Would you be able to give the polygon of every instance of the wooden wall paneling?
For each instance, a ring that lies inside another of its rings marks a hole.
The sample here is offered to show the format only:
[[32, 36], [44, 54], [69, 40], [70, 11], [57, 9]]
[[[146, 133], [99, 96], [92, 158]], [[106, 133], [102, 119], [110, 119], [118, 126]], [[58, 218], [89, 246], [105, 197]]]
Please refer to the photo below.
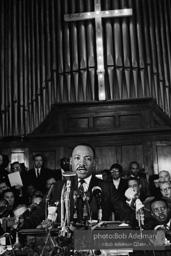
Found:
[[122, 160], [121, 164], [124, 170], [128, 170], [130, 162], [135, 161], [136, 161], [140, 164], [140, 168], [144, 168], [143, 150], [143, 145], [141, 144], [130, 145], [132, 144], [128, 145], [122, 145]]
[[96, 172], [100, 172], [104, 169], [109, 169], [112, 164], [117, 162], [117, 156], [116, 152], [117, 152], [116, 146], [108, 146], [102, 145], [104, 146], [97, 146], [95, 147], [96, 157]]
[[56, 148], [56, 169], [59, 169], [60, 167], [60, 159], [64, 157], [66, 157], [70, 158], [71, 150], [71, 148], [66, 146], [60, 146]]
[[153, 143], [153, 147], [154, 163], [154, 173], [157, 173], [161, 171], [162, 170], [167, 170], [171, 174], [171, 141], [157, 141]]
[[148, 179], [150, 175], [154, 174], [153, 158], [153, 154], [152, 143], [151, 141], [143, 141], [143, 160], [144, 168], [146, 175], [147, 179]]

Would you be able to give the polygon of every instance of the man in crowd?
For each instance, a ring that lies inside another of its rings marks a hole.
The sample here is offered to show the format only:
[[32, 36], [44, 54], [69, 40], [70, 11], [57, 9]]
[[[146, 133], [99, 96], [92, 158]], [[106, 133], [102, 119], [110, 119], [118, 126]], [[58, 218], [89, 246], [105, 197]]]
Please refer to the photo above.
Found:
[[[104, 182], [104, 181], [97, 178], [92, 174], [95, 169], [95, 152], [92, 146], [84, 144], [79, 144], [73, 148], [72, 155], [70, 159], [70, 163], [72, 167], [72, 171], [76, 173], [75, 179], [75, 183], [70, 190], [83, 190], [88, 196], [89, 206], [92, 219], [98, 219], [98, 204], [96, 200], [96, 197], [93, 192], [97, 189], [101, 191], [101, 196], [100, 203], [102, 210], [102, 220], [109, 220], [111, 215], [112, 210], [116, 212], [120, 217], [121, 220], [130, 221], [132, 225], [135, 220], [135, 215], [133, 210], [126, 204], [124, 199], [122, 195], [120, 195], [113, 185], [114, 184]], [[41, 210], [35, 211], [30, 217], [26, 219], [22, 227], [23, 228], [35, 228], [45, 217], [45, 212], [44, 205], [42, 202]], [[61, 202], [61, 192], [66, 181], [62, 180], [55, 183], [51, 193], [50, 198], [51, 203], [58, 202]], [[60, 208], [61, 204], [59, 203], [58, 212], [58, 222], [61, 218], [60, 214], [61, 210]], [[71, 216], [73, 215], [72, 208], [72, 200], [73, 196], [71, 196], [70, 206]]]
[[159, 180], [160, 184], [161, 182], [170, 181], [171, 180], [170, 173], [168, 171], [164, 170], [163, 170], [159, 172]]
[[27, 179], [28, 185], [33, 185], [36, 189], [41, 191], [43, 193], [47, 192], [46, 191], [46, 181], [48, 176], [51, 171], [43, 166], [44, 162], [43, 157], [41, 154], [35, 154], [33, 157], [33, 168], [28, 171], [27, 174]]
[[60, 158], [60, 169], [54, 170], [53, 169], [52, 174], [56, 181], [60, 180], [64, 178], [63, 175], [64, 173], [70, 171], [70, 169], [69, 158], [65, 157], [64, 156], [61, 160]]
[[8, 173], [8, 171], [6, 169], [8, 165], [9, 161], [9, 159], [7, 155], [4, 155], [0, 153], [0, 180], [7, 177]]
[[111, 174], [110, 170], [106, 169], [105, 168], [102, 172], [102, 179], [107, 182], [111, 182], [112, 180]]
[[170, 208], [169, 208], [167, 200], [162, 198], [154, 198], [150, 203], [151, 218], [147, 218], [146, 221], [146, 228], [149, 229], [153, 229], [157, 230], [161, 229], [164, 230], [170, 230], [171, 228], [171, 223]]
[[146, 198], [146, 194], [143, 193], [143, 191], [141, 191], [141, 185], [139, 181], [140, 180], [134, 177], [130, 177], [128, 180], [128, 188], [132, 188], [135, 193], [136, 197], [137, 198], [138, 198], [143, 202]]
[[139, 184], [141, 184], [141, 193], [145, 195], [147, 198], [150, 194], [149, 185], [146, 179], [145, 178], [140, 176], [140, 167], [138, 162], [134, 161], [130, 163], [129, 166], [130, 176], [135, 178], [139, 180]]
[[162, 195], [163, 196], [171, 199], [171, 184], [169, 180], [169, 182], [167, 181], [163, 182], [161, 182], [160, 185], [160, 191]]
[[2, 192], [10, 187], [9, 183], [7, 179], [4, 178], [0, 180], [0, 197], [2, 194]]
[[47, 178], [46, 183], [46, 188], [47, 192], [48, 192], [52, 185], [56, 183], [56, 181], [54, 177], [52, 176], [51, 176]]
[[9, 189], [5, 190], [4, 190], [2, 194], [2, 198], [6, 200], [7, 201], [8, 201], [10, 213], [11, 216], [13, 216], [13, 211], [16, 205], [15, 204], [15, 196], [13, 190]]

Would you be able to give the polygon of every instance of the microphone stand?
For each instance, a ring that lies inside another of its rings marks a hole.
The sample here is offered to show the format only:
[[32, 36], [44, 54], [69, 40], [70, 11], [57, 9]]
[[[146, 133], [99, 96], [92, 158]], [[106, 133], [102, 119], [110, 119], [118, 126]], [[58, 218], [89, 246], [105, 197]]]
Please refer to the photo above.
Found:
[[9, 233], [4, 233], [1, 237], [1, 238], [4, 237], [8, 237], [9, 239], [10, 244], [12, 249], [12, 252], [13, 256], [16, 256], [13, 244], [12, 245], [11, 234]]
[[54, 184], [53, 182], [50, 186], [48, 193], [45, 199], [45, 221], [47, 219], [48, 205], [49, 205], [50, 197], [52, 190], [54, 186]]
[[83, 197], [84, 201], [83, 210], [83, 219], [85, 219], [85, 222], [89, 217], [90, 223], [91, 221], [91, 214], [89, 202], [89, 196], [86, 195], [86, 192], [84, 192], [84, 196]]
[[[46, 238], [45, 243], [44, 245], [41, 253], [40, 256], [43, 256], [45, 249], [45, 248], [47, 244], [49, 239], [50, 239], [50, 240], [54, 248], [55, 246], [55, 244], [51, 236], [51, 231], [49, 230], [53, 227], [48, 227], [48, 224], [45, 231], [46, 231]], [[48, 216], [48, 209], [50, 198], [51, 193], [54, 186], [54, 182], [50, 187], [47, 195], [45, 201], [45, 220], [47, 220]]]

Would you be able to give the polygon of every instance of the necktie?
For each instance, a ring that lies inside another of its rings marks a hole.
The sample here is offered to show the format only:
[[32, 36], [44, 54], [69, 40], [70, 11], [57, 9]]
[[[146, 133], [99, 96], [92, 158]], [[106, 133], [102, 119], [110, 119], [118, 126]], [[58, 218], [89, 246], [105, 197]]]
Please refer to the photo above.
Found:
[[84, 186], [83, 185], [85, 182], [84, 178], [82, 181], [82, 178], [79, 182], [80, 186], [79, 187], [79, 191], [82, 197], [84, 194]]
[[40, 175], [39, 174], [39, 169], [36, 169], [36, 174], [38, 179]]
[[78, 220], [80, 223], [83, 219], [83, 211], [84, 203], [83, 199], [84, 195], [84, 190], [83, 183], [85, 183], [85, 180], [80, 180], [79, 183], [80, 184], [78, 188], [78, 189], [80, 196], [78, 199], [77, 203], [78, 213]]

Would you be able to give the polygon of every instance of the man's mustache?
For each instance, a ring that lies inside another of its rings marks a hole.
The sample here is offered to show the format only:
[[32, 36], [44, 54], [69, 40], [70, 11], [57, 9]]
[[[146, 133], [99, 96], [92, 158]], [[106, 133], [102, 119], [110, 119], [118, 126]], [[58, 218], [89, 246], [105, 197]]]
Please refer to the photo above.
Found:
[[82, 165], [78, 167], [77, 170], [81, 170], [82, 169], [86, 170], [88, 169], [84, 166], [86, 165]]
[[159, 217], [160, 218], [164, 218], [167, 217], [163, 214], [160, 214]]

